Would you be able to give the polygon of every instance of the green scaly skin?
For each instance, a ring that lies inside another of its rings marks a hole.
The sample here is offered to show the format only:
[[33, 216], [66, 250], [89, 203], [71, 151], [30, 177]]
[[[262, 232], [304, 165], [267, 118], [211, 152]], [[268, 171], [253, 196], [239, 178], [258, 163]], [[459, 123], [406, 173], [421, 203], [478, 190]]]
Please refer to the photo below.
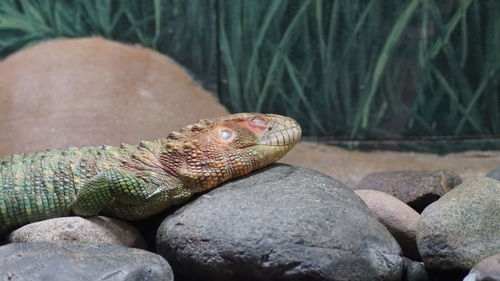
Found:
[[241, 113], [211, 120], [201, 120], [178, 131], [170, 133], [168, 137], [149, 142], [142, 142], [138, 145], [131, 145], [73, 148], [8, 156], [0, 158], [0, 232], [5, 232], [31, 222], [73, 214], [87, 216], [102, 214], [130, 220], [141, 219], [157, 213], [169, 207], [186, 201], [195, 193], [208, 190], [227, 180], [244, 175], [275, 162], [288, 152], [300, 140], [301, 130], [296, 121], [287, 117], [269, 114]]

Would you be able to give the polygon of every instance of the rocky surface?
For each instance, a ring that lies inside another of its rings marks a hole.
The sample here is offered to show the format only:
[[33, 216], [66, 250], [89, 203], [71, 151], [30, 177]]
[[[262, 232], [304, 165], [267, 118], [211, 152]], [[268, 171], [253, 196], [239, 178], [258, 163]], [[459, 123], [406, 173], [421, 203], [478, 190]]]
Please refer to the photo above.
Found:
[[173, 280], [173, 275], [169, 264], [159, 255], [142, 250], [106, 244], [64, 243], [33, 242], [29, 243], [13, 243], [0, 247], [0, 280], [49, 280], [53, 281], [82, 280], [95, 280], [118, 281], [124, 280], [165, 281]]
[[24, 226], [12, 232], [9, 237], [9, 242], [35, 242], [39, 241], [56, 242], [78, 242], [101, 243], [108, 243], [116, 245], [140, 248], [146, 248], [144, 240], [137, 230], [131, 225], [120, 220], [101, 216], [85, 218], [74, 216], [72, 217], [64, 217], [51, 219], [33, 223]]
[[420, 215], [410, 207], [395, 197], [383, 192], [375, 190], [355, 190], [355, 193], [363, 200], [377, 220], [385, 226], [398, 242], [402, 249], [405, 256], [413, 260], [421, 260], [417, 247], [415, 233], [415, 229]]
[[305, 167], [319, 171], [331, 176], [352, 187], [358, 184], [363, 177], [374, 172], [401, 170], [439, 170], [444, 169], [453, 171], [460, 175], [464, 180], [479, 176], [483, 176], [489, 171], [498, 166], [500, 162], [500, 151], [472, 151], [457, 153], [452, 153], [445, 155], [438, 155], [426, 153], [403, 152], [389, 151], [370, 151], [372, 152], [350, 150], [334, 146], [304, 141], [299, 144], [282, 159], [281, 162], [294, 165]]
[[471, 269], [469, 273], [463, 281], [500, 281], [500, 253], [495, 255], [494, 255], [483, 260], [476, 265]]
[[42, 151], [51, 148], [63, 148], [71, 146], [98, 145], [117, 145], [121, 143], [137, 143], [141, 140], [150, 140], [165, 136], [170, 132], [203, 118], [208, 118], [228, 114], [225, 109], [212, 94], [202, 89], [180, 66], [164, 55], [143, 47], [127, 45], [99, 38], [80, 38], [78, 39], [61, 39], [44, 42], [17, 52], [0, 62], [0, 152], [0, 156], [24, 152]]
[[441, 198], [429, 206], [422, 213], [417, 228], [417, 246], [427, 268], [446, 270], [469, 270], [482, 259], [500, 252], [500, 181], [485, 177], [479, 177], [467, 181], [456, 187]]
[[390, 234], [372, 215], [364, 203], [350, 188], [328, 176], [312, 170], [284, 165], [274, 165], [249, 176], [234, 180], [202, 196], [165, 219], [157, 234], [157, 249], [173, 266], [177, 277], [181, 280], [370, 280], [401, 280], [403, 269], [400, 247]]
[[452, 171], [442, 170], [426, 171], [423, 170], [419, 171], [389, 171], [372, 173], [363, 178], [359, 184], [354, 189], [370, 189], [382, 191], [392, 195], [407, 204], [418, 212], [420, 212], [427, 206], [438, 199], [447, 192], [462, 182], [461, 177]]
[[494, 169], [490, 171], [486, 174], [486, 177], [488, 177], [498, 180], [500, 180], [500, 166], [499, 166]]

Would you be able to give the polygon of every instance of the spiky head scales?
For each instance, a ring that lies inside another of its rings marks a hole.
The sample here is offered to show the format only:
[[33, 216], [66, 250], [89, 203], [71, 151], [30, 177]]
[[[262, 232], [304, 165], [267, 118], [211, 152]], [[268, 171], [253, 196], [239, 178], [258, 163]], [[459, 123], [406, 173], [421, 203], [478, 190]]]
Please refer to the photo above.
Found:
[[172, 171], [196, 192], [209, 189], [229, 179], [241, 176], [268, 165], [278, 160], [286, 154], [294, 145], [300, 141], [301, 133], [300, 125], [293, 118], [271, 114], [249, 113], [239, 113], [211, 120], [201, 120], [178, 131], [170, 133], [163, 143], [165, 149], [160, 158], [161, 162], [168, 170]]

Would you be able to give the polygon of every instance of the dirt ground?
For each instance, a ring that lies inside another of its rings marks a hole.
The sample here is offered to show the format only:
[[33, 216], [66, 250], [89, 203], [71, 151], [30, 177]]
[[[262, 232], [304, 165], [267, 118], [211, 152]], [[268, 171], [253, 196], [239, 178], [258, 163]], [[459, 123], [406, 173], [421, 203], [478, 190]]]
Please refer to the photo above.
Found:
[[280, 161], [280, 162], [309, 168], [320, 171], [333, 177], [341, 181], [350, 186], [354, 186], [366, 175], [372, 172], [394, 170], [422, 170], [447, 169], [457, 172], [464, 180], [477, 176], [481, 176], [500, 165], [500, 151], [471, 151], [460, 153], [448, 154], [444, 156], [422, 153], [379, 151], [369, 152], [351, 151], [338, 147], [310, 142], [301, 142]]

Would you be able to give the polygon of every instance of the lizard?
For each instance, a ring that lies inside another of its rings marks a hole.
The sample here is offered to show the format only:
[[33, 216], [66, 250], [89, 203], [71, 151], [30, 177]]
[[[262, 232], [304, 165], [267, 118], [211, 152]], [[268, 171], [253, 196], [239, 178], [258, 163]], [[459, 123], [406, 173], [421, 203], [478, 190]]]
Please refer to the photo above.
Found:
[[280, 115], [253, 113], [240, 113], [218, 118], [201, 120], [169, 134], [165, 137], [152, 141], [142, 141], [136, 145], [71, 147], [65, 150], [54, 149], [41, 152], [18, 154], [0, 158], [0, 234], [32, 222], [63, 216], [75, 215], [87, 217], [102, 214], [128, 220], [139, 220], [160, 212], [170, 207], [187, 201], [196, 193], [205, 192], [228, 180], [245, 175], [279, 160], [301, 139], [301, 127], [294, 119]]

